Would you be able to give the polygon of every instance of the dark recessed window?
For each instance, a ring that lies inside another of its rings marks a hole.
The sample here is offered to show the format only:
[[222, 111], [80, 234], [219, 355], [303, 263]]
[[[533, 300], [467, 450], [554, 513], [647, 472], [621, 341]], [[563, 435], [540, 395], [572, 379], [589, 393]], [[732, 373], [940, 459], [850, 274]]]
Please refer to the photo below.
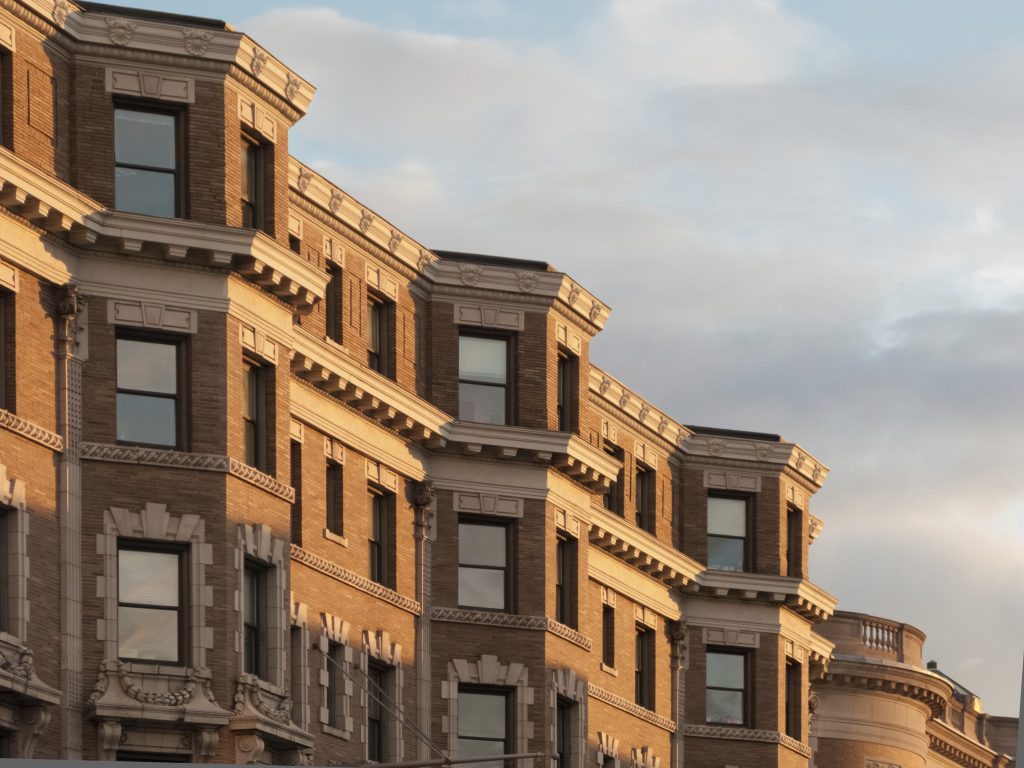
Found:
[[577, 541], [560, 535], [556, 544], [555, 616], [558, 622], [574, 628], [577, 626], [576, 597], [577, 587]]
[[244, 669], [246, 673], [254, 675], [262, 679], [266, 679], [267, 667], [266, 625], [267, 597], [266, 591], [267, 581], [267, 570], [247, 561], [244, 570], [243, 618], [244, 634]]
[[8, 309], [13, 303], [13, 297], [9, 294], [0, 291], [0, 409], [12, 410], [10, 406], [12, 398], [8, 398], [9, 377], [11, 372], [8, 365], [8, 360], [13, 360], [12, 350], [8, 349], [13, 343], [13, 333], [9, 333]]
[[118, 442], [173, 448], [180, 447], [180, 369], [182, 354], [182, 344], [176, 341], [136, 338], [118, 338], [116, 342], [117, 352], [117, 365], [116, 432]]
[[482, 758], [480, 762], [472, 763], [472, 768], [504, 768], [504, 761], [492, 759], [511, 752], [512, 730], [510, 721], [509, 696], [505, 691], [466, 690], [460, 686], [458, 693], [458, 717], [457, 758], [478, 757]]
[[118, 656], [123, 659], [185, 664], [186, 613], [184, 609], [184, 552], [180, 550], [146, 549], [120, 545], [118, 552]]
[[250, 360], [243, 360], [243, 385], [242, 389], [245, 459], [245, 463], [264, 472], [267, 466], [266, 457], [265, 372], [262, 367]]
[[289, 245], [289, 249], [293, 252], [297, 254], [301, 254], [301, 240], [298, 236], [294, 235], [289, 235], [288, 240]]
[[577, 379], [578, 362], [576, 357], [561, 350], [558, 355], [557, 368], [557, 412], [558, 432], [572, 432], [575, 415], [575, 391]]
[[0, 50], [0, 146], [12, 149], [13, 109], [13, 99], [11, 53], [6, 50]]
[[344, 660], [344, 645], [329, 640], [327, 654], [327, 696], [328, 724], [333, 727], [342, 727], [344, 718], [344, 695], [345, 685], [342, 665]]
[[241, 142], [241, 201], [242, 227], [256, 229], [265, 229], [264, 185], [263, 172], [265, 159], [264, 154], [265, 150], [263, 146], [243, 135]]
[[642, 529], [654, 533], [654, 470], [638, 466], [635, 476], [635, 524]]
[[803, 575], [802, 561], [803, 557], [803, 512], [795, 506], [790, 506], [787, 511], [787, 533], [786, 538], [787, 576], [800, 579]]
[[509, 370], [509, 338], [468, 335], [459, 335], [459, 418], [468, 421], [496, 424], [506, 424], [510, 423]]
[[390, 318], [393, 311], [393, 305], [380, 299], [373, 295], [369, 295], [367, 303], [368, 337], [367, 335], [368, 364], [369, 368], [386, 376], [394, 376], [391, 350], [392, 346], [391, 322]]
[[648, 709], [654, 710], [654, 633], [651, 628], [638, 624], [636, 628], [635, 641], [635, 702], [639, 705]]
[[341, 464], [328, 460], [326, 467], [326, 524], [327, 530], [339, 536], [344, 536], [344, 505], [343, 482], [343, 468]]
[[508, 552], [509, 548], [508, 536], [509, 528], [506, 524], [482, 524], [462, 521], [459, 525], [459, 555], [458, 602], [460, 606], [496, 610], [509, 610]]
[[791, 659], [787, 659], [785, 674], [785, 734], [799, 741], [802, 737], [801, 721], [802, 717], [802, 704], [803, 700], [801, 680], [801, 665]]
[[611, 668], [615, 668], [615, 607], [609, 604], [603, 604], [602, 609], [602, 661], [604, 665]]
[[[623, 495], [624, 467], [620, 467], [615, 480], [610, 482], [603, 493], [603, 505], [605, 509], [621, 516], [624, 515]], [[604, 447], [604, 452], [621, 462], [625, 461], [623, 450], [607, 442]]]
[[290, 483], [294, 490], [295, 496], [291, 509], [290, 529], [291, 533], [291, 542], [300, 546], [302, 545], [302, 443], [295, 441], [290, 441]]
[[556, 768], [569, 768], [570, 764], [572, 748], [572, 721], [574, 710], [573, 702], [558, 696], [556, 715]]
[[747, 498], [735, 497], [708, 496], [708, 568], [735, 571], [747, 570], [747, 536], [748, 502]]
[[343, 299], [342, 270], [337, 264], [329, 264], [327, 270], [329, 279], [325, 296], [325, 320], [326, 334], [333, 342], [342, 343], [342, 313]]
[[389, 700], [390, 678], [390, 668], [370, 660], [367, 671], [367, 759], [376, 762], [384, 762], [388, 757], [387, 741], [388, 737], [387, 719], [385, 703]]
[[747, 660], [746, 655], [742, 653], [708, 650], [706, 658], [706, 687], [707, 691], [706, 718], [708, 723], [735, 725], [744, 725], [746, 721], [746, 698]]
[[371, 491], [369, 495], [370, 499], [370, 519], [369, 557], [370, 579], [389, 588], [392, 586], [391, 550], [390, 515], [393, 499], [392, 495]]
[[176, 113], [142, 109], [120, 107], [115, 109], [115, 206], [118, 210], [164, 217], [173, 217], [179, 215], [180, 180], [179, 161], [178, 117]]

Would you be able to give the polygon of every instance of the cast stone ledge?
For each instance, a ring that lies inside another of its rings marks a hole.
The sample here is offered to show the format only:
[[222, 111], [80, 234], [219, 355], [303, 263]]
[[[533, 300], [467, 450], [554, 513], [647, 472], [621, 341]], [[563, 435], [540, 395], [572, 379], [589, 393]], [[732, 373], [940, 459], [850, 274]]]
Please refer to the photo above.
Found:
[[588, 692], [589, 696], [619, 709], [664, 730], [674, 733], [678, 727], [675, 722], [620, 696], [613, 693], [592, 683], [588, 683]]
[[56, 452], [62, 452], [64, 448], [63, 438], [59, 435], [16, 415], [9, 411], [0, 408], [0, 427], [40, 444]]
[[693, 737], [755, 742], [779, 744], [788, 748], [804, 757], [811, 757], [811, 750], [809, 746], [779, 731], [754, 729], [728, 726], [711, 725], [685, 724], [683, 730], [685, 737]]
[[574, 629], [544, 616], [534, 616], [488, 611], [479, 611], [454, 608], [436, 607], [431, 610], [431, 619], [436, 621], [471, 624], [550, 632], [588, 651], [592, 649], [592, 640]]

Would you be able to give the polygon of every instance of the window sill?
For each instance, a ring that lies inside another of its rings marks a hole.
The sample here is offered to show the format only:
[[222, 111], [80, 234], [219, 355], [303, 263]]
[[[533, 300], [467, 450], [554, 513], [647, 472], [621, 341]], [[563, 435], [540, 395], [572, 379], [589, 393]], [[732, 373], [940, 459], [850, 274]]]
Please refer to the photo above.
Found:
[[616, 668], [607, 665], [602, 662], [600, 666], [601, 671], [616, 677], [618, 676], [618, 672]]
[[144, 662], [136, 660], [120, 660], [126, 673], [136, 675], [159, 675], [183, 678], [188, 677], [190, 671], [189, 667], [183, 665], [171, 663], [149, 662]]
[[323, 529], [323, 537], [328, 540], [338, 544], [344, 547], [348, 547], [349, 543], [347, 538], [328, 529]]
[[347, 740], [351, 740], [351, 733], [343, 730], [337, 727], [326, 724], [322, 724], [322, 732], [326, 734]]

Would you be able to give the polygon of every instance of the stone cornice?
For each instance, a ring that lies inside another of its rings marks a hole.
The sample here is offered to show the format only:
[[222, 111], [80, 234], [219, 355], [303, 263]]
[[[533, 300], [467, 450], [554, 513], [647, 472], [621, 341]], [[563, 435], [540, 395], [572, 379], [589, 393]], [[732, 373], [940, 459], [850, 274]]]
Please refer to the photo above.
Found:
[[933, 718], [942, 718], [952, 691], [951, 685], [938, 675], [900, 663], [853, 658], [834, 654], [824, 678], [826, 684], [870, 690], [904, 697], [921, 703], [929, 709]]
[[692, 456], [766, 463], [788, 467], [820, 489], [824, 483], [830, 470], [795, 443], [762, 441], [749, 438], [704, 434], [691, 434], [680, 444], [684, 453]]
[[643, 427], [671, 446], [680, 447], [684, 439], [691, 434], [683, 425], [671, 419], [664, 412], [654, 408], [635, 392], [601, 369], [592, 365], [588, 382], [590, 391], [599, 404], [622, 418], [638, 422]]
[[811, 622], [824, 621], [834, 614], [837, 598], [810, 582], [802, 579], [766, 574], [706, 569], [698, 577], [695, 592], [720, 597], [754, 600], [765, 600], [782, 603]]
[[757, 742], [777, 744], [784, 746], [806, 758], [811, 756], [811, 750], [809, 746], [789, 736], [778, 731], [754, 729], [728, 726], [685, 724], [683, 728], [684, 737], [692, 737]]
[[672, 733], [676, 732], [676, 726], [675, 722], [637, 704], [613, 693], [592, 683], [588, 683], [587, 689], [589, 696], [619, 709], [657, 727]]
[[418, 601], [404, 596], [382, 585], [365, 578], [293, 544], [290, 550], [292, 560], [307, 566], [345, 584], [380, 599], [414, 615], [421, 615], [422, 607]]
[[592, 640], [574, 629], [544, 616], [534, 616], [488, 611], [480, 611], [454, 608], [436, 607], [431, 610], [431, 619], [437, 621], [549, 632], [570, 642], [588, 651], [592, 648]]
[[271, 476], [232, 457], [229, 461], [229, 473], [234, 476], [244, 481], [270, 493], [290, 503], [295, 502], [295, 490], [290, 486], [280, 482]]
[[62, 437], [9, 411], [0, 409], [0, 428], [7, 430], [40, 444], [55, 452], [63, 452], [64, 444]]
[[1011, 763], [1009, 756], [999, 754], [941, 720], [933, 719], [926, 724], [930, 750], [965, 768], [1003, 768]]
[[606, 510], [593, 506], [589, 536], [590, 543], [606, 551], [669, 587], [683, 588], [693, 584], [704, 570], [702, 564], [679, 551], [662, 543], [650, 534], [629, 523], [623, 518]]

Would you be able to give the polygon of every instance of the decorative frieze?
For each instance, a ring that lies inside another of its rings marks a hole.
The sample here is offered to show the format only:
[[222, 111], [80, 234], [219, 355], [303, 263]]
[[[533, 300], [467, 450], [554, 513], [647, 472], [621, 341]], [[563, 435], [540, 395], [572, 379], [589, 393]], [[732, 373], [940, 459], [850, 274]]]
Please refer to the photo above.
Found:
[[582, 354], [582, 336], [569, 328], [568, 324], [561, 322], [556, 322], [556, 333], [557, 343], [577, 356]]
[[0, 409], [0, 428], [16, 433], [59, 453], [64, 450], [64, 442], [61, 436], [18, 416], [8, 410]]
[[260, 329], [240, 322], [240, 338], [242, 347], [262, 360], [272, 365], [277, 365], [279, 346], [277, 342], [270, 338]]
[[80, 446], [80, 459], [89, 460], [191, 469], [205, 471], [228, 472], [229, 458], [223, 455], [181, 452], [177, 451], [133, 446], [123, 446], [112, 444], [83, 442]]
[[410, 613], [418, 615], [422, 612], [420, 603], [346, 569], [331, 561], [326, 560], [296, 545], [291, 545], [291, 559], [339, 581], [391, 604]]
[[372, 483], [394, 493], [398, 492], [398, 482], [399, 476], [393, 470], [382, 464], [366, 459], [366, 474], [368, 482]]
[[513, 752], [524, 753], [528, 751], [530, 741], [535, 736], [535, 725], [529, 714], [534, 703], [534, 690], [528, 683], [529, 670], [526, 664], [519, 662], [504, 664], [494, 655], [482, 654], [478, 660], [456, 659], [449, 660], [447, 680], [441, 680], [441, 699], [447, 702], [447, 714], [441, 717], [441, 730], [448, 735], [448, 754], [457, 754], [459, 726], [459, 689], [461, 685], [488, 685], [512, 688], [513, 725], [512, 732], [515, 736]]
[[525, 327], [525, 312], [520, 308], [489, 302], [464, 302], [460, 301], [453, 304], [453, 322], [457, 325], [485, 327], [511, 331], [522, 331]]
[[703, 627], [703, 640], [705, 645], [716, 646], [728, 646], [748, 648], [760, 648], [760, 633], [752, 631], [739, 629]]
[[190, 104], [195, 102], [195, 79], [183, 75], [171, 74], [166, 71], [154, 71], [137, 68], [119, 66], [106, 68], [105, 89], [107, 93], [155, 100]]
[[471, 492], [453, 491], [453, 511], [471, 513], [522, 518], [524, 499], [517, 497]]
[[675, 722], [620, 696], [613, 693], [590, 682], [587, 687], [589, 696], [617, 708], [668, 732], [675, 732], [676, 728]]
[[278, 481], [274, 478], [234, 458], [230, 458], [229, 473], [290, 503], [294, 502], [295, 498], [294, 488]]
[[195, 334], [198, 330], [198, 311], [189, 309], [150, 302], [109, 299], [108, 303], [107, 322], [113, 325], [139, 327], [154, 330], [178, 333]]
[[684, 736], [689, 737], [706, 738], [780, 744], [796, 752], [804, 757], [811, 757], [810, 747], [791, 737], [777, 731], [714, 725], [705, 725], [685, 724], [684, 729]]
[[394, 275], [383, 269], [367, 262], [365, 270], [365, 276], [366, 282], [369, 288], [373, 289], [395, 301], [398, 301], [398, 294], [399, 284], [398, 280]]
[[592, 647], [592, 640], [574, 629], [544, 616], [535, 616], [488, 611], [478, 611], [456, 608], [436, 607], [431, 610], [431, 619], [438, 621], [481, 625], [538, 631], [547, 631], [589, 651]]
[[760, 475], [751, 473], [728, 472], [721, 470], [705, 470], [703, 474], [703, 484], [705, 488], [727, 490], [748, 493], [756, 493], [761, 491], [762, 479]]

